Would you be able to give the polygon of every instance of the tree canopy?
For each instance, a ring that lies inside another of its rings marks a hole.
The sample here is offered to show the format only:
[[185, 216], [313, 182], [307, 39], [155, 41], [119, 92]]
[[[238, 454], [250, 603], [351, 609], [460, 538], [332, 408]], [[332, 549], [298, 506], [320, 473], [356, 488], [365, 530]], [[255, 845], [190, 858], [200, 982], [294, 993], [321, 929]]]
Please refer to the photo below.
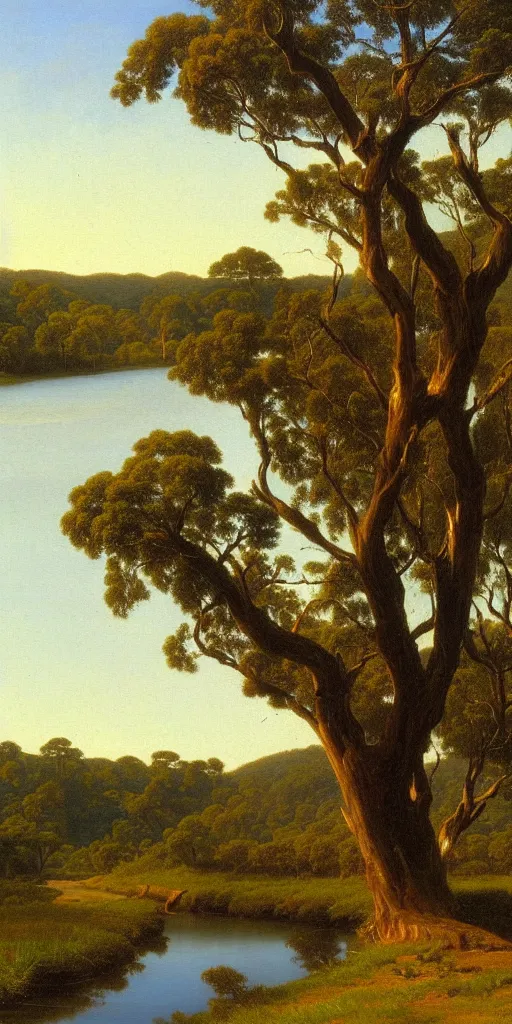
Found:
[[252, 287], [255, 281], [270, 280], [282, 277], [283, 272], [279, 264], [265, 253], [246, 246], [240, 248], [234, 253], [227, 254], [221, 259], [210, 266], [208, 274], [213, 278], [226, 278], [232, 281], [246, 281]]
[[[508, 155], [483, 171], [480, 150], [512, 116], [512, 9], [508, 0], [445, 0], [385, 7], [371, 0], [199, 1], [205, 15], [159, 17], [130, 49], [111, 94], [127, 107], [142, 96], [155, 103], [171, 83], [196, 125], [256, 144], [284, 176], [284, 184], [266, 210], [271, 221], [285, 216], [324, 235], [333, 273], [330, 293], [280, 294], [271, 315], [229, 309], [219, 311], [207, 332], [196, 328], [176, 346], [172, 376], [197, 394], [236, 405], [250, 428], [261, 464], [250, 494], [237, 493], [213, 442], [187, 431], [154, 433], [139, 442], [119, 474], [101, 473], [73, 491], [62, 529], [91, 558], [107, 555], [106, 600], [115, 613], [124, 615], [154, 587], [171, 595], [188, 619], [165, 645], [169, 666], [193, 672], [198, 655], [209, 656], [242, 673], [245, 691], [300, 714], [320, 737], [343, 792], [345, 817], [360, 845], [375, 903], [375, 933], [385, 938], [420, 934], [425, 914], [446, 919], [453, 909], [442, 859], [500, 785], [478, 795], [475, 787], [486, 756], [505, 766], [510, 763], [511, 501], [510, 323], [489, 310], [512, 265]], [[469, 764], [462, 802], [436, 841], [429, 817], [431, 786], [423, 759], [436, 729], [448, 745], [466, 742]], [[342, 297], [343, 248], [357, 251], [362, 275], [373, 290]], [[446, 151], [437, 160], [421, 161], [421, 133], [435, 125]], [[314, 555], [296, 568], [286, 548], [287, 527], [299, 533]], [[430, 213], [436, 206], [454, 231], [436, 232]], [[414, 601], [429, 609], [420, 621], [410, 612]], [[476, 693], [463, 707], [458, 692]], [[302, 167], [306, 150], [315, 162]]]

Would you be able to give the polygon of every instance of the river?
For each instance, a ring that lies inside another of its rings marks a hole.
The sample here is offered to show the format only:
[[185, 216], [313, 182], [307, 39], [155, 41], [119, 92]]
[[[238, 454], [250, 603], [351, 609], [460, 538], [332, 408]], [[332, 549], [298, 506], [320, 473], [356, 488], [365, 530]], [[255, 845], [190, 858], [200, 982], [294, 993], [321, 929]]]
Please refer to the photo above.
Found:
[[273, 985], [301, 977], [336, 955], [341, 959], [346, 955], [347, 938], [335, 930], [278, 922], [244, 920], [176, 914], [166, 921], [164, 937], [128, 971], [78, 989], [59, 990], [58, 994], [34, 997], [10, 1012], [2, 1012], [1, 1024], [48, 1024], [52, 1022], [84, 1024], [150, 1024], [157, 1017], [167, 1020], [175, 1009], [191, 1013], [204, 1009], [213, 991], [200, 980], [201, 973], [211, 966], [228, 965], [246, 974], [250, 985], [260, 984]]

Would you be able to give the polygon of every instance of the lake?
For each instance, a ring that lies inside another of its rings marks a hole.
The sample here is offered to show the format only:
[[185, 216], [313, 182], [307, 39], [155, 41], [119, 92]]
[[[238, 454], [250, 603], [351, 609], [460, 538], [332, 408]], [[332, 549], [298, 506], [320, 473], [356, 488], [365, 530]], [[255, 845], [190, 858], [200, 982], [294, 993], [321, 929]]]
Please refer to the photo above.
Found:
[[174, 1010], [192, 1013], [204, 1008], [214, 992], [200, 980], [201, 973], [210, 966], [228, 965], [246, 974], [250, 985], [259, 984], [273, 985], [304, 976], [337, 953], [340, 959], [346, 955], [348, 938], [335, 930], [280, 922], [244, 920], [176, 914], [166, 921], [164, 937], [155, 950], [146, 953], [130, 971], [78, 989], [31, 999], [14, 1010], [2, 1013], [1, 1024], [40, 1024], [52, 1022], [84, 1024], [151, 1024], [155, 1017], [168, 1018]]
[[[71, 489], [96, 472], [119, 469], [135, 441], [155, 429], [187, 429], [212, 436], [225, 455], [225, 465], [245, 490], [256, 475], [258, 458], [246, 425], [236, 409], [197, 398], [167, 378], [165, 368], [35, 381], [0, 389], [0, 528], [2, 567], [0, 614], [3, 641], [0, 666], [3, 706], [0, 740], [11, 739], [33, 753], [52, 736], [66, 736], [88, 756], [120, 757], [129, 753], [147, 760], [154, 749], [174, 749], [186, 760], [219, 756], [230, 767], [282, 749], [304, 746], [314, 741], [310, 729], [295, 716], [243, 698], [237, 674], [203, 658], [198, 675], [191, 678], [168, 669], [161, 649], [165, 639], [183, 619], [165, 595], [155, 594], [124, 620], [114, 618], [103, 603], [103, 568], [74, 549], [58, 528]], [[236, 723], [236, 728], [226, 729], [226, 722]]]

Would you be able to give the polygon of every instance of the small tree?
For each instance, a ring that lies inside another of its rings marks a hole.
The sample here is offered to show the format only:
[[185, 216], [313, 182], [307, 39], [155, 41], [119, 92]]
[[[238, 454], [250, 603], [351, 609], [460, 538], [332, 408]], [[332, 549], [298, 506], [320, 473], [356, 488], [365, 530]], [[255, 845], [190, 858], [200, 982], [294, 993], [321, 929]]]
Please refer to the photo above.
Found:
[[62, 779], [69, 774], [72, 774], [83, 758], [83, 752], [77, 748], [73, 747], [71, 741], [64, 737], [56, 737], [51, 739], [41, 746], [40, 751], [42, 757], [54, 770], [55, 775], [57, 779]]
[[222, 997], [227, 997], [236, 1002], [243, 998], [247, 991], [247, 976], [233, 968], [225, 965], [210, 968], [202, 972], [201, 976], [201, 980], [213, 988], [217, 996]]
[[251, 290], [256, 282], [261, 281], [275, 280], [282, 277], [283, 271], [279, 264], [265, 252], [256, 250], [250, 247], [245, 246], [239, 248], [236, 252], [224, 255], [221, 259], [211, 265], [208, 272], [210, 278], [225, 278], [233, 282], [246, 282]]
[[28, 795], [18, 804], [13, 813], [0, 824], [0, 837], [33, 851], [35, 855], [38, 874], [41, 874], [49, 857], [65, 843], [64, 800], [59, 784], [53, 782], [47, 782]]

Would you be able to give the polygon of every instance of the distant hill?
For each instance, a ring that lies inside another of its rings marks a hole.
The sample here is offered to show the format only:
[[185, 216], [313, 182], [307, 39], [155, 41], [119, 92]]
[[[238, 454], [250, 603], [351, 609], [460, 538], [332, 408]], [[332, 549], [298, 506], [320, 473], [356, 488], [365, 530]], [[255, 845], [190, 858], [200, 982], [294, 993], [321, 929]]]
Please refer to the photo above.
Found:
[[[137, 310], [145, 297], [154, 293], [188, 295], [192, 292], [207, 294], [225, 285], [223, 281], [172, 271], [153, 277], [137, 273], [133, 273], [125, 275], [105, 272], [88, 275], [75, 275], [63, 272], [38, 269], [30, 269], [18, 271], [0, 267], [0, 292], [8, 292], [16, 280], [26, 280], [36, 285], [51, 283], [93, 302], [110, 305], [116, 309], [125, 308]], [[331, 280], [329, 276], [315, 275], [305, 275], [286, 280], [294, 291], [328, 287]], [[280, 287], [281, 281], [267, 286], [273, 293]], [[349, 290], [351, 280], [348, 276], [343, 290]]]
[[[64, 272], [38, 269], [16, 270], [0, 267], [0, 294], [7, 295], [15, 280], [28, 280], [35, 286], [46, 283], [52, 283], [92, 302], [110, 305], [115, 309], [124, 308], [138, 310], [145, 297], [159, 292], [163, 295], [172, 293], [186, 296], [193, 292], [205, 295], [226, 285], [225, 281], [172, 271], [153, 277], [141, 273], [119, 274], [106, 272], [87, 275], [75, 275]], [[329, 287], [331, 276], [308, 274], [266, 283], [263, 287], [272, 296], [284, 282], [295, 291], [301, 291]], [[502, 309], [502, 320], [512, 319], [512, 274], [498, 291], [496, 299]], [[346, 295], [352, 287], [353, 277], [347, 274], [340, 285], [340, 297]], [[370, 288], [362, 280], [358, 280], [358, 288]]]
[[263, 786], [283, 777], [287, 773], [296, 769], [309, 770], [317, 777], [319, 773], [332, 781], [333, 793], [337, 793], [337, 785], [323, 747], [317, 744], [304, 748], [299, 748], [280, 752], [260, 758], [226, 773], [226, 777], [236, 782], [254, 780]]
[[[338, 786], [323, 748], [319, 745], [315, 744], [306, 748], [294, 749], [273, 754], [243, 765], [225, 774], [225, 779], [237, 783], [250, 783], [263, 792], [267, 791], [274, 783], [298, 772], [307, 774], [311, 780], [312, 790], [326, 789], [332, 799], [340, 799]], [[434, 810], [443, 807], [447, 814], [454, 809], [460, 797], [468, 764], [461, 758], [451, 756], [442, 760], [434, 772], [432, 785], [434, 798]], [[434, 762], [426, 769], [434, 771]]]

